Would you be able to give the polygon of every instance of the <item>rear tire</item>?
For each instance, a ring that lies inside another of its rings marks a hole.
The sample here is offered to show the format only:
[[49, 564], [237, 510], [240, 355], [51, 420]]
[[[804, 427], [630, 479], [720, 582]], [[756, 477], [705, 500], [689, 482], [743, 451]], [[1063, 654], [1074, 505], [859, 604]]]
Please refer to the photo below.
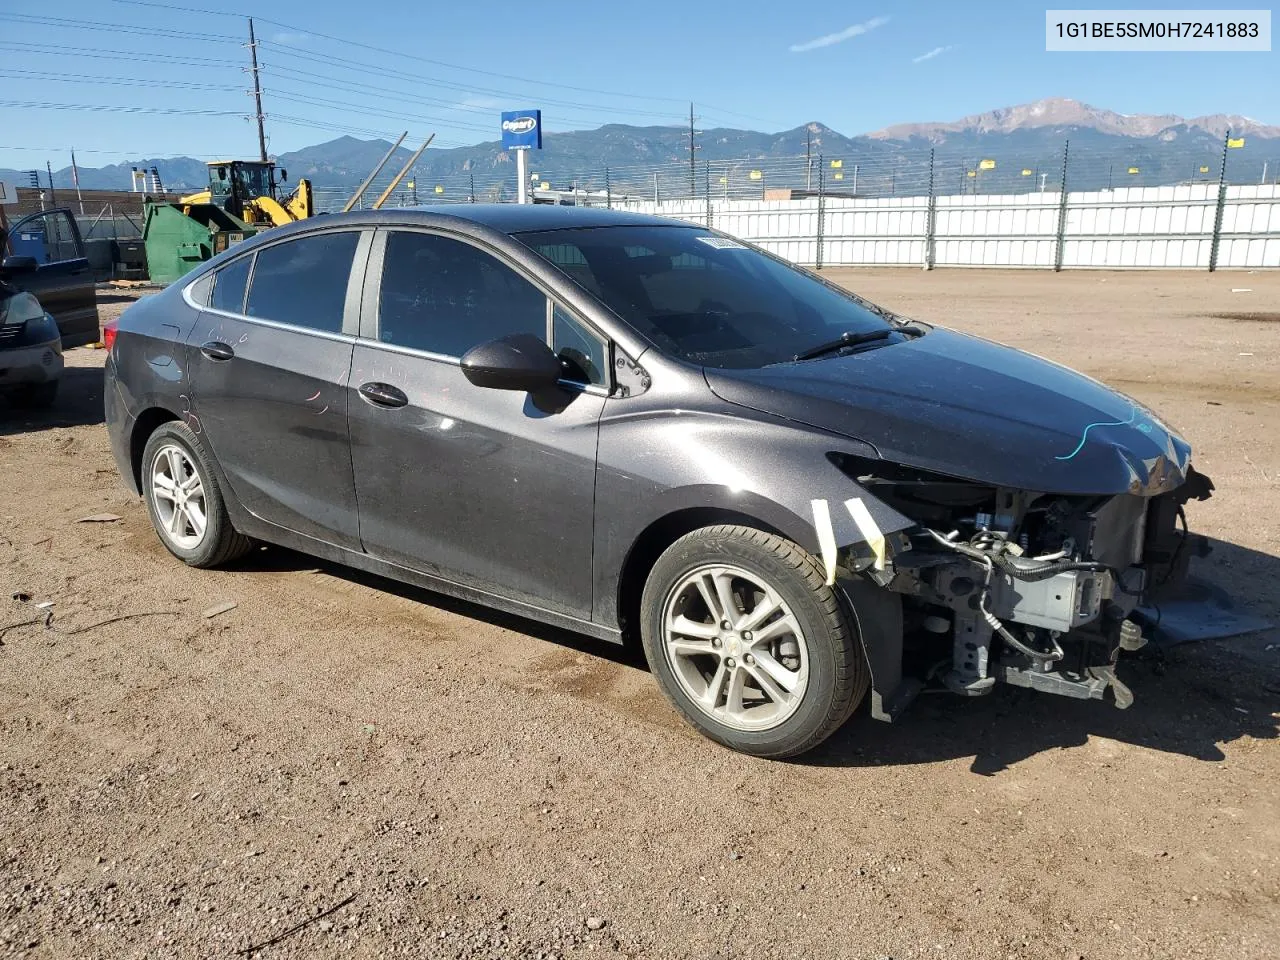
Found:
[[868, 670], [854, 628], [818, 561], [794, 542], [746, 526], [722, 525], [697, 529], [678, 540], [657, 560], [646, 582], [641, 601], [641, 635], [646, 657], [662, 691], [688, 721], [707, 737], [738, 751], [760, 757], [785, 758], [811, 750], [843, 725], [866, 694], [869, 684]]
[[56, 400], [59, 385], [57, 379], [41, 383], [25, 386], [15, 389], [10, 395], [10, 403], [15, 407], [27, 409], [44, 409], [52, 406]]
[[216, 567], [238, 559], [251, 549], [252, 541], [235, 530], [230, 521], [211, 460], [196, 434], [182, 422], [170, 421], [160, 425], [147, 440], [142, 459], [142, 490], [150, 518], [161, 541], [170, 552], [190, 566], [201, 568]]

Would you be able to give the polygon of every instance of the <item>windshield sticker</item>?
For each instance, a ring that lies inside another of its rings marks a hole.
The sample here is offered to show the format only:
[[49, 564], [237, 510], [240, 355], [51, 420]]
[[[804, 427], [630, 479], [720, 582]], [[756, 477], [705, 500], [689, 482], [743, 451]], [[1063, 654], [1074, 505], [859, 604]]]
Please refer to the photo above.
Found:
[[712, 236], [701, 236], [694, 238], [716, 249], [749, 249], [746, 245], [732, 239]]

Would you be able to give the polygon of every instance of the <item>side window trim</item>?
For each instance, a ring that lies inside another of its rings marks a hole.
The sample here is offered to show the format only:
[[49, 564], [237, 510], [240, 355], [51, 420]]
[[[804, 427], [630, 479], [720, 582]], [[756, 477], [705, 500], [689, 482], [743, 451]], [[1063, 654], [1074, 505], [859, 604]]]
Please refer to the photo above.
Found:
[[561, 381], [564, 385], [593, 392], [612, 393], [613, 383], [611, 361], [612, 341], [541, 282], [495, 248], [465, 236], [442, 229], [400, 224], [393, 227], [378, 227], [372, 240], [361, 300], [359, 331], [358, 336], [369, 344], [413, 356], [418, 356], [459, 365], [460, 357], [381, 342], [379, 327], [381, 293], [387, 240], [392, 232], [402, 232], [426, 234], [460, 242], [492, 257], [499, 263], [536, 288], [546, 298], [546, 321], [544, 341], [550, 349], [554, 342], [554, 311], [558, 308], [582, 329], [584, 333], [602, 344], [606, 363], [603, 372], [605, 384], [585, 384], [569, 380]]
[[379, 227], [374, 230], [366, 266], [360, 304], [360, 311], [357, 335], [363, 339], [378, 342], [378, 316], [388, 230]]
[[260, 319], [250, 317], [247, 312], [249, 296], [256, 271], [258, 252], [256, 248], [250, 255], [249, 269], [246, 278], [244, 290], [240, 304], [240, 309], [237, 315], [248, 320]]
[[362, 299], [369, 267], [371, 250], [375, 240], [375, 230], [364, 227], [360, 232], [353, 257], [353, 261], [344, 300], [342, 331], [344, 335], [354, 337], [359, 335], [362, 324]]

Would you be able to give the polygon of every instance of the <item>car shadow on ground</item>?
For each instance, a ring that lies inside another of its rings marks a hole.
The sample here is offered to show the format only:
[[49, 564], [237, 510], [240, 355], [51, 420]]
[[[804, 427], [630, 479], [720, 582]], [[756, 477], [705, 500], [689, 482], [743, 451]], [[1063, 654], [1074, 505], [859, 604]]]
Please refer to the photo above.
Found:
[[0, 395], [0, 436], [9, 436], [54, 428], [71, 427], [104, 423], [103, 387], [104, 383], [103, 372], [100, 367], [66, 367], [60, 380], [57, 399], [51, 407], [44, 409], [29, 409], [16, 407]]
[[260, 548], [236, 563], [233, 569], [244, 572], [294, 572], [316, 568], [329, 575], [410, 600], [414, 602], [480, 621], [543, 641], [647, 672], [648, 666], [638, 644], [615, 644], [458, 598], [272, 545]]
[[[1109, 702], [1081, 701], [1002, 686], [986, 697], [965, 700], [947, 693], [924, 691], [894, 725], [871, 720], [865, 702], [851, 721], [819, 748], [792, 761], [802, 765], [867, 767], [924, 764], [972, 757], [970, 771], [991, 776], [1037, 754], [1084, 745], [1096, 737], [1214, 763], [1226, 759], [1221, 746], [1246, 737], [1275, 740], [1280, 732], [1280, 631], [1274, 630], [1230, 640], [1210, 640], [1167, 648], [1151, 646], [1123, 660], [1119, 674], [1135, 693], [1136, 703], [1124, 711]], [[328, 574], [642, 671], [649, 670], [637, 643], [616, 645], [280, 548], [268, 547], [255, 552], [236, 566], [239, 570], [281, 572], [318, 568]], [[1214, 553], [1196, 565], [1197, 575], [1222, 584], [1265, 584], [1270, 594], [1247, 601], [1256, 612], [1272, 618], [1280, 576], [1280, 558], [1221, 541], [1213, 541]], [[1265, 651], [1268, 641], [1279, 649]]]

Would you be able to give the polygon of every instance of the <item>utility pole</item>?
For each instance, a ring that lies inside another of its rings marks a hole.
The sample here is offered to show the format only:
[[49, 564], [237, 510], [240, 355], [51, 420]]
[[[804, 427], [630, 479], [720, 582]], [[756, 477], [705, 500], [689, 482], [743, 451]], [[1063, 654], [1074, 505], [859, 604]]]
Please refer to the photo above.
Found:
[[57, 203], [51, 168], [51, 165], [47, 160], [46, 167], [49, 182], [50, 198], [51, 204], [56, 207]]
[[253, 90], [255, 102], [257, 127], [261, 161], [266, 162], [268, 158], [265, 137], [264, 122], [265, 118], [262, 107], [259, 67], [256, 51], [256, 42], [253, 19], [249, 18], [248, 22], [249, 30], [249, 46], [251, 53], [251, 70], [253, 78]]
[[811, 190], [811, 171], [812, 167], [811, 150], [811, 130], [806, 123], [806, 191]]
[[694, 197], [696, 193], [695, 134], [695, 126], [694, 105], [691, 101], [690, 105], [689, 124], [689, 150], [690, 180], [690, 198]]

